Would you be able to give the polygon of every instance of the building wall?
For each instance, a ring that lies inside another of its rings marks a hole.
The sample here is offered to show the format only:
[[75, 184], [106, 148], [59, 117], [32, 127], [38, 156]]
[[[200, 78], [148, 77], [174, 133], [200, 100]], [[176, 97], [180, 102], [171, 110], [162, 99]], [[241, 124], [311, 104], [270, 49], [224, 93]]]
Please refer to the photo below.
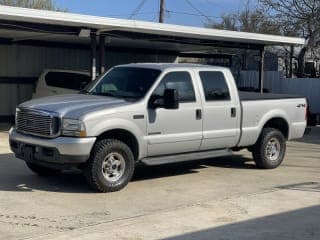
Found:
[[43, 69], [49, 68], [84, 69], [84, 70], [89, 69], [90, 63], [90, 52], [87, 50], [83, 50], [62, 48], [26, 46], [6, 45], [0, 45], [0, 77], [35, 77], [39, 76]]
[[[44, 69], [68, 69], [89, 71], [91, 62], [90, 59], [91, 54], [89, 49], [62, 48], [37, 46], [11, 45], [0, 45], [0, 117], [3, 116], [13, 115], [15, 111], [15, 107], [22, 102], [31, 99], [34, 86], [35, 85], [29, 82], [23, 82], [27, 78], [32, 78], [37, 79], [38, 77]], [[115, 65], [136, 62], [174, 62], [177, 56], [173, 54], [148, 52], [128, 51], [106, 50], [106, 61], [107, 69]], [[9, 79], [13, 79], [11, 83]]]

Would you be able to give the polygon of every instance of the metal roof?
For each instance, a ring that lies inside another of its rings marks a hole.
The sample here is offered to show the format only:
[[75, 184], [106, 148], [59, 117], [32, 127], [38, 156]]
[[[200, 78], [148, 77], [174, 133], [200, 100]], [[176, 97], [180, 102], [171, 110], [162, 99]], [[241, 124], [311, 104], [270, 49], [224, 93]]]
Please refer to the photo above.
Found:
[[[53, 25], [54, 26], [60, 26], [82, 28], [86, 28], [103, 32], [118, 34], [120, 35], [124, 33], [128, 36], [139, 37], [144, 40], [148, 36], [156, 36], [158, 39], [151, 39], [154, 41], [165, 42], [168, 37], [193, 40], [192, 44], [197, 44], [197, 40], [244, 44], [261, 45], [301, 45], [305, 44], [305, 39], [301, 38], [288, 37], [272, 35], [242, 32], [222, 30], [176, 25], [141, 21], [122, 19], [111, 18], [60, 12], [22, 8], [4, 6], [0, 6], [0, 21], [10, 21], [28, 23]], [[204, 42], [198, 42], [199, 46]], [[23, 29], [27, 31], [29, 29]]]

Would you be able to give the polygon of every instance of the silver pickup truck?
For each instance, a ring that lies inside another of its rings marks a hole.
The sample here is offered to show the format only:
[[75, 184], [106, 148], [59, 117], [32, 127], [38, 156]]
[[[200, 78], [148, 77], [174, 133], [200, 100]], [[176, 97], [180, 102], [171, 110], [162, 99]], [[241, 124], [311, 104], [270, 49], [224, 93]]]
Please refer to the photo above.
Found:
[[239, 93], [230, 70], [226, 68], [200, 65], [180, 64], [161, 64], [145, 63], [123, 65], [115, 67], [90, 84], [78, 94], [61, 95], [42, 98], [26, 102], [18, 106], [16, 113], [16, 126], [10, 130], [10, 145], [17, 158], [23, 159], [31, 170], [40, 175], [53, 174], [67, 168], [76, 167], [82, 170], [89, 184], [98, 191], [106, 192], [119, 190], [128, 184], [138, 163], [153, 165], [208, 158], [228, 155], [237, 150], [245, 148], [252, 152], [253, 158], [258, 168], [271, 169], [280, 165], [284, 158], [286, 149], [286, 141], [302, 137], [306, 127], [306, 99], [295, 96], [285, 95], [250, 93]]

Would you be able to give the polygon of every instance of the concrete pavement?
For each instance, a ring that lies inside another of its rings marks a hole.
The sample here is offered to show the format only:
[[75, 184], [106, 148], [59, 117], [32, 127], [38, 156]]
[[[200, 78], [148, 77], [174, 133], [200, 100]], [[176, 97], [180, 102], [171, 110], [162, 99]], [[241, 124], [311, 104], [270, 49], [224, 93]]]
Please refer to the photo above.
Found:
[[301, 141], [289, 142], [286, 160], [277, 170], [262, 170], [256, 169], [247, 151], [241, 151], [234, 156], [196, 162], [153, 167], [145, 167], [137, 169], [133, 180], [124, 190], [115, 193], [103, 194], [92, 192], [80, 174], [72, 173], [46, 178], [39, 177], [28, 170], [23, 162], [15, 158], [8, 149], [6, 132], [0, 133], [0, 239], [202, 239], [320, 239], [320, 128], [314, 128], [312, 134]]

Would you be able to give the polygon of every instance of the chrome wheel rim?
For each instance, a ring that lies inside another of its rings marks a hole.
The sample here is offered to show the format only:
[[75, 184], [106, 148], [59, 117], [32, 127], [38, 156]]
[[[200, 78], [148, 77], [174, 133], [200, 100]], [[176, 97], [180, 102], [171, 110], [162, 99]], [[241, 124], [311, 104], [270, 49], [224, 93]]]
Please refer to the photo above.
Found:
[[123, 176], [125, 168], [125, 161], [122, 155], [116, 152], [111, 152], [105, 157], [102, 163], [102, 173], [105, 179], [110, 182], [115, 182], [117, 181]]
[[266, 148], [266, 154], [267, 158], [271, 161], [275, 161], [279, 159], [281, 149], [281, 145], [279, 140], [275, 138], [271, 138], [268, 142]]

